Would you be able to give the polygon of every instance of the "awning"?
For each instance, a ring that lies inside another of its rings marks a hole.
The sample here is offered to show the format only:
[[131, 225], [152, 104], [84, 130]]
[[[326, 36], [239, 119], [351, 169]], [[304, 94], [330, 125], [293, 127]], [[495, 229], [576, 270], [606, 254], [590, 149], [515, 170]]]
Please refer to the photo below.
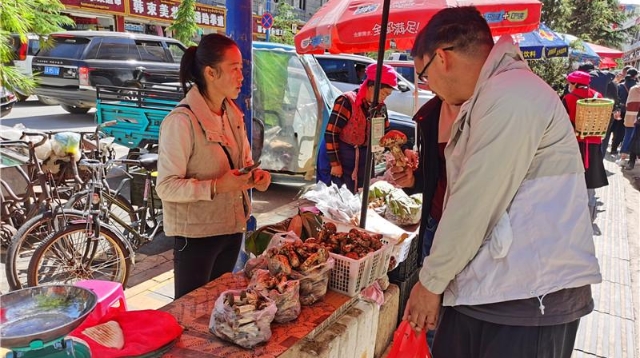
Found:
[[617, 64], [612, 58], [608, 57], [602, 57], [599, 67], [602, 69], [609, 68], [614, 68], [618, 65]]
[[594, 64], [594, 65], [598, 65], [600, 61], [600, 56], [584, 41], [574, 35], [557, 33], [559, 34], [569, 46], [574, 46], [569, 48], [569, 57], [577, 61], [582, 62], [590, 62]]
[[587, 45], [602, 58], [604, 57], [608, 57], [612, 59], [620, 58], [625, 54], [621, 51], [614, 49], [595, 44], [587, 42], [586, 43]]

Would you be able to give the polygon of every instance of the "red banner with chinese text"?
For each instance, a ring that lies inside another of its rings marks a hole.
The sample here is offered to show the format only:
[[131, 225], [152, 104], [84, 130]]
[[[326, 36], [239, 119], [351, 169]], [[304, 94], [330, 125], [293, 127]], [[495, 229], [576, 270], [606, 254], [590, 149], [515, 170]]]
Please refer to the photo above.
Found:
[[121, 15], [125, 15], [125, 2], [128, 0], [61, 0], [61, 2], [66, 8], [73, 9], [77, 9], [110, 14]]

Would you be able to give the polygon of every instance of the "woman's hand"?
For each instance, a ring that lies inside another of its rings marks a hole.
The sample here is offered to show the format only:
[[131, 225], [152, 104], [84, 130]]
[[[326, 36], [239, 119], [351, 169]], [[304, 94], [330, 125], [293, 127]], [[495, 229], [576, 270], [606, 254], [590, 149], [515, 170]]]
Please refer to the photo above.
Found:
[[230, 170], [220, 177], [212, 181], [212, 192], [215, 194], [219, 193], [236, 192], [251, 189], [253, 186], [252, 173], [242, 174], [239, 173], [238, 170]]
[[271, 182], [271, 177], [270, 173], [264, 170], [260, 169], [257, 169], [253, 171], [252, 170], [254, 188], [259, 191], [266, 191], [269, 186]]
[[337, 165], [335, 166], [331, 166], [331, 176], [340, 177], [344, 176], [343, 175], [343, 169], [341, 165]]

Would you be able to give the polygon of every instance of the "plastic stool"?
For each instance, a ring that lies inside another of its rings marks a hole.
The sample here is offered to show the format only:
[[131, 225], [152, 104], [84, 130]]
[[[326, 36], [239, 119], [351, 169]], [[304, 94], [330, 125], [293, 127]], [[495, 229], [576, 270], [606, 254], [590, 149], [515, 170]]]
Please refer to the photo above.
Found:
[[97, 319], [101, 318], [107, 314], [109, 310], [115, 303], [119, 303], [119, 305], [116, 309], [120, 311], [125, 311], [127, 310], [125, 297], [121, 283], [102, 280], [83, 280], [76, 283], [73, 285], [91, 290], [97, 295], [97, 303], [95, 308], [91, 315]]

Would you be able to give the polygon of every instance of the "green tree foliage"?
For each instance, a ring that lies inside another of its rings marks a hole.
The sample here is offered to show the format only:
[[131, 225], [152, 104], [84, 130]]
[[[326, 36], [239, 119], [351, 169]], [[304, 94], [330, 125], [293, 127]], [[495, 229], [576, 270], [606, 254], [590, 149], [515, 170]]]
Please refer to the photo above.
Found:
[[574, 34], [584, 40], [606, 46], [614, 47], [618, 47], [629, 39], [629, 33], [636, 32], [634, 27], [621, 31], [620, 26], [627, 20], [628, 16], [620, 8], [617, 0], [575, 0], [572, 13], [567, 20], [571, 29], [575, 32]]
[[2, 85], [12, 91], [19, 89], [21, 93], [31, 94], [36, 84], [33, 78], [25, 76], [16, 69], [12, 64], [14, 57], [11, 34], [18, 34], [23, 43], [27, 41], [27, 33], [40, 34], [42, 42], [45, 36], [53, 32], [65, 30], [61, 26], [74, 24], [72, 19], [62, 14], [64, 7], [59, 0], [2, 0], [0, 14], [0, 62], [2, 67], [1, 76]]
[[[628, 20], [628, 15], [622, 11], [617, 0], [541, 0], [543, 4], [541, 21], [556, 32], [572, 34], [586, 41], [617, 49], [624, 43], [631, 39], [631, 35], [637, 31], [636, 25], [626, 30], [621, 30], [623, 23]], [[573, 64], [567, 59], [545, 59], [528, 61], [531, 69], [560, 94], [566, 82], [564, 76], [573, 69]], [[576, 48], [581, 45], [574, 43], [572, 47]]]
[[572, 34], [586, 41], [609, 47], [618, 48], [624, 43], [629, 41], [631, 36], [639, 29], [635, 26], [624, 30], [620, 29], [629, 16], [620, 7], [618, 0], [542, 0], [543, 5], [541, 21], [557, 32]]
[[296, 16], [293, 6], [284, 1], [280, 1], [277, 6], [277, 13], [274, 17], [274, 22], [273, 27], [283, 31], [282, 36], [274, 36], [270, 36], [270, 41], [273, 42], [294, 45], [294, 33], [292, 29], [295, 24], [297, 27], [300, 21]]
[[553, 58], [549, 59], [533, 60], [528, 61], [531, 70], [544, 80], [548, 84], [560, 95], [562, 94], [566, 83], [565, 76], [570, 70], [570, 64], [568, 60], [564, 58]]
[[573, 9], [573, 2], [570, 0], [542, 0], [542, 11], [541, 22], [547, 25], [547, 26], [555, 31], [563, 33], [570, 32], [569, 24], [567, 21]]
[[173, 37], [177, 39], [187, 46], [196, 45], [192, 40], [199, 28], [196, 23], [196, 11], [195, 13], [196, 0], [183, 0], [180, 4], [173, 23], [167, 29], [173, 32]]

